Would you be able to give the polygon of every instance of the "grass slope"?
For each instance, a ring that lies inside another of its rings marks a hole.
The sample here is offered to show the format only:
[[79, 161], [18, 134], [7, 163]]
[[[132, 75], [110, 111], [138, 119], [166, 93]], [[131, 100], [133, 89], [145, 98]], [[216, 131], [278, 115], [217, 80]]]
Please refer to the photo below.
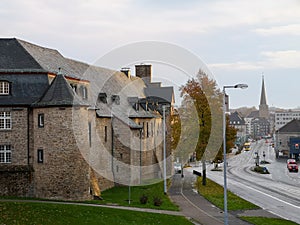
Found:
[[282, 219], [274, 218], [256, 217], [241, 217], [241, 219], [242, 219], [256, 225], [297, 225], [297, 223], [290, 221]]
[[[202, 177], [198, 177], [197, 186], [199, 193], [208, 200], [221, 209], [225, 208], [224, 207], [224, 191], [223, 187], [212, 181], [208, 179], [207, 178], [206, 186], [202, 186]], [[232, 192], [228, 191], [227, 194], [227, 203], [228, 210], [241, 210], [254, 209], [258, 209], [259, 207], [235, 195]]]
[[80, 224], [115, 225], [121, 225], [125, 224], [138, 225], [142, 224], [146, 225], [154, 224], [152, 225], [161, 224], [176, 224], [189, 225], [193, 224], [183, 217], [159, 214], [132, 211], [88, 206], [70, 205], [59, 204], [18, 202], [0, 202], [0, 224], [4, 224], [8, 225], [13, 224], [36, 224], [51, 225], [55, 224], [58, 225], [62, 224], [63, 225], [71, 224], [73, 225]]
[[[179, 208], [171, 202], [168, 196], [164, 194], [163, 183], [164, 182], [160, 182], [155, 184], [143, 186], [136, 186], [130, 188], [131, 198], [130, 196], [131, 202], [129, 206], [128, 200], [129, 198], [129, 187], [115, 187], [111, 189], [104, 191], [101, 196], [104, 199], [99, 203], [108, 204], [112, 203], [124, 206], [128, 206], [144, 208], [160, 209], [164, 210], [168, 210], [179, 211]], [[140, 203], [140, 197], [144, 195], [148, 197], [148, 201], [145, 205]], [[158, 198], [162, 200], [162, 203], [159, 207], [154, 205], [154, 198]]]

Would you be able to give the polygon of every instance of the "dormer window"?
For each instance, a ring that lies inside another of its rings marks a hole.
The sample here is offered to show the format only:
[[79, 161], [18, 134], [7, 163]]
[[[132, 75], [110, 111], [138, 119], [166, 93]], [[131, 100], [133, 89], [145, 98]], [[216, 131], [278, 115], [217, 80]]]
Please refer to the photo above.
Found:
[[135, 111], [138, 111], [139, 109], [139, 101], [138, 97], [128, 97], [128, 101], [131, 106], [132, 106]]
[[84, 99], [88, 99], [88, 96], [87, 87], [83, 86], [81, 87], [82, 97]]
[[112, 102], [118, 105], [120, 104], [120, 96], [118, 95], [112, 95], [111, 100], [112, 98]]
[[10, 85], [8, 81], [0, 81], [0, 95], [9, 95], [10, 93]]
[[107, 102], [107, 97], [106, 93], [99, 93], [98, 98], [99, 101], [106, 104]]
[[76, 94], [77, 92], [77, 86], [78, 85], [74, 84], [71, 83], [70, 85], [74, 91]]

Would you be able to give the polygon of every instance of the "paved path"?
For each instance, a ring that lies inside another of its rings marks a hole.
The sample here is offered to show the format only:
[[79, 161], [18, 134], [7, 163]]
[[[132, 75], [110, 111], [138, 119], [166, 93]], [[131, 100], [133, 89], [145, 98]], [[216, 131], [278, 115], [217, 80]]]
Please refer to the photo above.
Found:
[[[172, 180], [172, 184], [169, 191], [170, 198], [179, 206], [182, 212], [185, 216], [189, 218], [197, 224], [208, 225], [220, 225], [224, 224], [224, 215], [223, 210], [216, 207], [193, 190], [193, 185], [195, 181], [196, 177], [189, 171], [184, 170], [184, 175], [183, 179], [179, 174], [174, 175]], [[249, 225], [250, 223], [243, 221], [232, 214], [228, 214], [228, 221], [230, 225]]]
[[108, 205], [92, 204], [88, 203], [68, 202], [54, 201], [34, 200], [27, 200], [9, 199], [0, 199], [0, 202], [24, 202], [39, 203], [56, 204], [73, 205], [77, 205], [93, 207], [112, 208], [116, 209], [129, 210], [135, 211], [144, 212], [154, 213], [171, 215], [180, 216], [184, 216], [184, 214], [183, 213], [178, 211], [162, 210], [153, 209], [145, 208], [130, 207], [113, 205]]

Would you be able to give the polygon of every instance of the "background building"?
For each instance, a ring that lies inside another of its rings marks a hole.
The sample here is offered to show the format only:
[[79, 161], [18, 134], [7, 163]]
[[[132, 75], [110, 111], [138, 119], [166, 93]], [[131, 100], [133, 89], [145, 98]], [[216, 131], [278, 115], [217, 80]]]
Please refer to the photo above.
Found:
[[291, 138], [296, 138], [300, 139], [300, 120], [298, 120], [294, 119], [282, 127], [277, 130], [275, 134], [275, 147], [276, 155], [277, 157], [282, 156], [299, 159], [299, 144], [297, 149], [291, 143]]
[[283, 110], [279, 111], [276, 111], [275, 114], [275, 130], [277, 130], [279, 129], [291, 121], [295, 119], [300, 120], [300, 110]]

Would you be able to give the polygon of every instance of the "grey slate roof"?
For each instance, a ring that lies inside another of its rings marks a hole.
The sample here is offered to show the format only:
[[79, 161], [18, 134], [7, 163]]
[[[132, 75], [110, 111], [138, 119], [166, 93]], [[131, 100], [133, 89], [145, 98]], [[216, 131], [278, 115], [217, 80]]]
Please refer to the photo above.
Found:
[[289, 122], [285, 125], [279, 129], [279, 133], [300, 133], [300, 120], [297, 120], [295, 119]]
[[30, 106], [34, 102], [40, 99], [48, 88], [49, 87], [49, 83], [47, 74], [26, 74], [21, 76], [18, 74], [11, 73], [9, 74], [0, 74], [0, 80], [8, 81], [10, 83], [11, 93], [10, 95], [0, 95], [0, 105], [5, 106], [18, 106], [22, 105], [25, 106]]
[[46, 92], [44, 96], [37, 102], [32, 105], [34, 107], [48, 107], [67, 106], [87, 106], [88, 104], [80, 100], [75, 93], [69, 84], [66, 80], [63, 75], [59, 74], [58, 74], [52, 82], [49, 88]]
[[256, 111], [252, 111], [248, 116], [245, 117], [247, 118], [258, 118], [259, 116], [259, 112], [257, 109]]
[[[57, 75], [50, 86], [47, 75], [49, 73], [58, 74], [59, 68], [62, 68], [61, 73], [66, 76], [89, 81], [91, 97], [89, 100], [90, 105], [95, 105], [96, 112], [99, 117], [116, 117], [132, 127], [138, 127], [131, 118], [153, 118], [160, 115], [153, 111], [157, 108], [152, 104], [147, 111], [144, 102], [141, 102], [141, 107], [136, 111], [132, 106], [132, 102], [128, 102], [128, 97], [133, 97], [139, 99], [158, 99], [160, 103], [174, 103], [174, 98], [173, 87], [160, 87], [160, 83], [150, 84], [147, 88], [142, 79], [135, 77], [129, 77], [120, 72], [88, 64], [71, 59], [66, 58], [56, 50], [43, 47], [21, 40], [14, 38], [9, 39], [0, 39], [0, 72], [2, 72], [0, 79], [6, 79], [12, 83], [13, 96], [0, 96], [0, 103], [13, 104], [27, 104], [35, 107], [88, 105], [80, 100], [62, 75]], [[100, 92], [107, 94], [107, 104], [96, 101]], [[113, 103], [110, 98], [115, 95], [120, 97], [120, 104]], [[12, 77], [12, 71], [24, 72], [22, 74], [19, 73]], [[8, 78], [2, 74], [7, 73]], [[19, 79], [17, 83], [15, 79]]]
[[78, 61], [66, 58], [63, 56], [56, 50], [43, 47], [18, 39], [19, 40], [17, 40], [20, 44], [36, 61], [42, 68], [48, 72], [54, 73], [54, 74], [58, 73], [58, 68], [62, 68], [61, 72], [65, 75], [67, 75], [74, 78], [80, 78], [84, 72], [88, 69], [89, 65], [85, 63], [79, 62]]
[[244, 120], [239, 114], [236, 110], [235, 112], [230, 114], [229, 117], [230, 124], [237, 125], [245, 125], [245, 121]]
[[164, 100], [169, 103], [174, 103], [174, 94], [173, 87], [163, 87], [149, 86], [144, 89], [146, 97], [157, 97], [163, 100]]
[[17, 39], [13, 38], [9, 38], [11, 39], [0, 39], [0, 69], [1, 71], [14, 70], [19, 70], [23, 71], [25, 70], [40, 71], [44, 69], [39, 65], [39, 64], [24, 48]]

